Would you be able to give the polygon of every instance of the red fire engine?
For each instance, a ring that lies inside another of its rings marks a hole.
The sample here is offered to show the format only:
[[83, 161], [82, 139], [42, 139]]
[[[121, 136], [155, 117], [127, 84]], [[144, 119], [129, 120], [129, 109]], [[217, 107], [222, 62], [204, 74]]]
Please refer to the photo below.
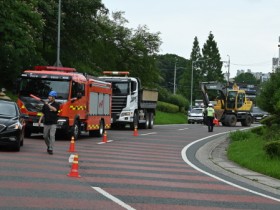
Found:
[[60, 104], [60, 108], [58, 116], [57, 129], [57, 134], [65, 135], [70, 139], [73, 135], [76, 140], [82, 131], [89, 132], [89, 136], [102, 136], [105, 129], [109, 129], [111, 125], [111, 106], [112, 90], [111, 83], [105, 82], [78, 72], [73, 68], [46, 66], [36, 66], [34, 70], [25, 70], [19, 79], [18, 94], [18, 98], [17, 102], [22, 112], [29, 115], [27, 122], [25, 134], [27, 138], [33, 133], [37, 133], [42, 132], [43, 128], [38, 126], [38, 121], [42, 111], [43, 102], [37, 99], [47, 100], [48, 94], [51, 90], [55, 90], [57, 93], [56, 101]]

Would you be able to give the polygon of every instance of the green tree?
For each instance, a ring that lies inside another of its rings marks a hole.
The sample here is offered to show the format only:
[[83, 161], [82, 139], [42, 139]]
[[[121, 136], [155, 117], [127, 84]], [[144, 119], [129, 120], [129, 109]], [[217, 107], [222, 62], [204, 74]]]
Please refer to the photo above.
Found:
[[[201, 98], [201, 95], [199, 86], [199, 82], [202, 80], [203, 76], [202, 65], [203, 61], [200, 60], [202, 60], [201, 51], [199, 46], [199, 42], [197, 37], [194, 38], [194, 39], [192, 51], [190, 56], [189, 69], [188, 67], [189, 71], [187, 73], [186, 78], [189, 82], [189, 88], [190, 86], [188, 93], [190, 99], [191, 92], [192, 91], [192, 98], [193, 102], [195, 99]], [[193, 89], [191, 90], [191, 82], [193, 82]]]
[[244, 73], [242, 73], [235, 77], [235, 79], [234, 79], [236, 83], [240, 83], [251, 84], [255, 85], [259, 83], [259, 82], [252, 73], [248, 72]]
[[41, 34], [44, 22], [43, 21], [40, 14], [37, 9], [38, 1], [36, 0], [1, 0], [0, 5], [0, 70], [2, 74], [0, 81], [1, 85], [11, 88], [12, 86], [11, 80], [12, 81], [16, 80], [15, 79], [22, 70], [24, 68], [32, 66], [36, 63], [42, 62], [42, 58], [40, 54], [37, 50], [37, 46], [40, 41], [40, 34]]
[[218, 47], [216, 41], [214, 40], [214, 36], [211, 31], [208, 37], [208, 39], [202, 49], [203, 58], [204, 62], [201, 62], [202, 66], [201, 73], [202, 76], [204, 81], [219, 81], [223, 82], [224, 80], [224, 76], [222, 72], [222, 67], [223, 63], [222, 63]]
[[268, 112], [272, 114], [279, 115], [280, 111], [280, 72], [276, 72], [271, 74], [271, 78], [267, 81], [261, 84], [259, 94], [257, 97], [257, 103], [259, 107]]

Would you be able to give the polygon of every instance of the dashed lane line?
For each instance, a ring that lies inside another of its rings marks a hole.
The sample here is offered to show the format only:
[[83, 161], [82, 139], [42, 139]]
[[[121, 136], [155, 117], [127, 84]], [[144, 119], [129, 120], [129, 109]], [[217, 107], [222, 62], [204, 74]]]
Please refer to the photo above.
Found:
[[104, 196], [116, 203], [124, 208], [128, 210], [137, 210], [135, 209], [122, 201], [119, 199], [115, 197], [99, 187], [91, 187], [95, 190]]

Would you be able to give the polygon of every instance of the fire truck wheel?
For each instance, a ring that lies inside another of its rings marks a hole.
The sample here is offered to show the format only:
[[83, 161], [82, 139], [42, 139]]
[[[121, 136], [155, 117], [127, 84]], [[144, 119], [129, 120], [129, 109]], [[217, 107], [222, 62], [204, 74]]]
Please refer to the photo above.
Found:
[[99, 129], [97, 130], [93, 130], [89, 131], [89, 136], [94, 137], [99, 137], [103, 136], [105, 128], [104, 123], [104, 122], [105, 121], [101, 120], [99, 125]]
[[152, 129], [154, 124], [154, 115], [151, 111], [151, 113], [149, 113], [149, 129]]
[[76, 140], [79, 138], [81, 132], [80, 129], [80, 125], [78, 120], [76, 119], [73, 126], [72, 131], [72, 137], [73, 135]]

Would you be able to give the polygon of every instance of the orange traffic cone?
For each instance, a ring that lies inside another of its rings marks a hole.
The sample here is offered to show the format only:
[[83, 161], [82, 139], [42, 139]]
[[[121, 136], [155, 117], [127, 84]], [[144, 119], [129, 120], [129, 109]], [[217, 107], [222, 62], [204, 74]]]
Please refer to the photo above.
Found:
[[138, 133], [137, 126], [134, 127], [134, 132], [133, 136], [138, 136]]
[[108, 132], [104, 131], [103, 138], [102, 142], [105, 143], [107, 143], [107, 133]]
[[74, 137], [72, 136], [69, 149], [68, 152], [75, 152], [75, 144]]
[[217, 126], [219, 126], [219, 122], [217, 118], [214, 118], [213, 123]]
[[69, 174], [66, 176], [79, 178], [81, 177], [78, 172], [78, 154], [75, 154], [74, 157], [72, 164], [71, 170]]

